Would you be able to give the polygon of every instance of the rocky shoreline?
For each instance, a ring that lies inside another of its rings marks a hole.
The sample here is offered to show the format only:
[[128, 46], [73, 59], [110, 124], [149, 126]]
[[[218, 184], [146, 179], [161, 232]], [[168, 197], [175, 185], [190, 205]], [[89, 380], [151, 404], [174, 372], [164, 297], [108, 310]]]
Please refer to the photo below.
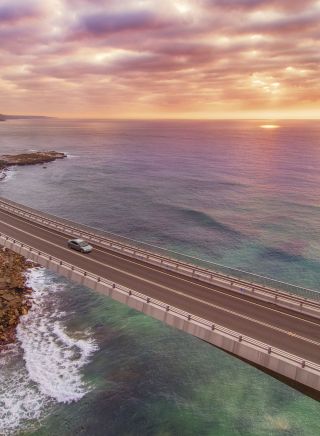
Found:
[[10, 166], [21, 166], [30, 165], [43, 164], [67, 157], [65, 153], [53, 151], [46, 151], [42, 152], [23, 153], [14, 155], [0, 155], [0, 180], [4, 178], [6, 172]]
[[[25, 274], [28, 268], [36, 266], [23, 257], [9, 250], [0, 247], [0, 352], [6, 345], [15, 341], [16, 328], [19, 322], [20, 316], [27, 314], [32, 302], [31, 294], [32, 289], [26, 286], [26, 279]], [[19, 166], [39, 164], [43, 164], [67, 157], [65, 153], [51, 151], [41, 152], [25, 153], [14, 155], [4, 155], [0, 156], [0, 181], [4, 178], [9, 166]]]
[[25, 274], [28, 269], [35, 266], [32, 262], [28, 261], [22, 256], [2, 247], [0, 250], [0, 351], [8, 344], [14, 342], [16, 333], [16, 328], [19, 322], [20, 316], [27, 314], [32, 304], [32, 300], [31, 295], [32, 289], [26, 285], [26, 278]]

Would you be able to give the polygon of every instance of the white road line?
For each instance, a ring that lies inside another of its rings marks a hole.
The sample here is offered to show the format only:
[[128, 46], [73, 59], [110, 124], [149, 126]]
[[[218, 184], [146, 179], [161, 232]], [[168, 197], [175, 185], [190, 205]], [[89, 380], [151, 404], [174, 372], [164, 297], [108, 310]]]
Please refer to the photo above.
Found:
[[[266, 323], [264, 323], [255, 319], [238, 313], [214, 304], [206, 302], [206, 301], [198, 298], [170, 288], [163, 285], [158, 284], [152, 281], [133, 274], [127, 272], [115, 267], [107, 265], [95, 259], [89, 259], [88, 257], [88, 261], [98, 264], [137, 279], [145, 282], [154, 286], [163, 288], [170, 292], [198, 302], [210, 307], [211, 307], [247, 320], [271, 329], [299, 339], [312, 344], [320, 346], [320, 343], [304, 337], [282, 329]], [[54, 243], [34, 235], [30, 235], [30, 233], [11, 225], [4, 222], [0, 220], [1, 223], [5, 225], [28, 235], [34, 238], [56, 247], [70, 253], [70, 249], [65, 248], [58, 245]], [[75, 251], [74, 250], [73, 254], [82, 258], [83, 260], [83, 255], [80, 254]]]
[[[211, 292], [216, 292], [226, 296], [224, 292], [217, 289], [213, 289], [199, 283], [196, 284], [188, 279], [173, 275], [165, 271], [160, 271], [148, 265], [144, 265], [128, 258], [125, 258], [125, 261], [132, 264], [137, 265], [142, 268], [148, 269], [152, 271], [159, 272], [164, 275], [193, 285], [198, 286]], [[245, 301], [250, 304], [266, 310], [287, 316], [315, 326], [319, 327], [319, 323], [304, 319], [298, 316], [292, 315], [280, 310], [274, 309], [258, 303], [253, 302], [249, 300], [243, 300], [243, 298], [234, 295], [226, 294], [231, 298], [235, 300]], [[121, 256], [109, 252], [108, 248], [105, 249], [105, 251], [99, 250], [95, 244], [95, 250], [103, 254], [114, 257], [121, 260], [125, 255]], [[53, 235], [64, 240], [64, 237], [57, 232], [51, 231], [41, 227], [41, 229], [45, 232]], [[27, 222], [23, 220], [18, 217], [13, 217], [21, 222], [25, 223], [35, 228], [39, 228], [40, 227], [28, 221]], [[154, 282], [150, 282], [160, 287], [164, 287], [166, 289], [170, 289]], [[140, 278], [142, 280], [146, 281], [148, 280], [141, 277], [132, 275], [134, 277]], [[117, 268], [104, 264], [102, 264], [111, 268], [115, 269]], [[122, 270], [117, 270], [123, 272], [129, 275], [131, 274]], [[12, 216], [2, 211], [1, 212], [8, 216]], [[96, 260], [91, 258], [90, 258], [90, 260]], [[190, 298], [194, 298], [191, 295]], [[211, 304], [210, 302], [205, 304]], [[223, 309], [226, 310], [231, 310], [229, 309]], [[2, 222], [6, 224], [3, 220]], [[177, 293], [178, 291], [174, 291]]]
[[[40, 222], [37, 222], [37, 225], [33, 224], [30, 217], [23, 217], [16, 212], [11, 210], [8, 211], [7, 208], [2, 209], [4, 208], [3, 207], [0, 203], [0, 213], [1, 212], [11, 217], [13, 216], [16, 219], [22, 222], [27, 223], [37, 228], [39, 228], [39, 226], [42, 226], [44, 231], [48, 231], [48, 233], [54, 234], [55, 233], [51, 232]], [[0, 200], [0, 202], [14, 209], [17, 209], [24, 212], [25, 213], [29, 213], [30, 215], [38, 217], [42, 219], [45, 219], [52, 222], [56, 222], [59, 226], [65, 226], [64, 222], [60, 222], [58, 217], [52, 216], [54, 217], [46, 217], [45, 215], [41, 215], [41, 212], [33, 210], [34, 209], [27, 210], [12, 205], [3, 200]], [[288, 297], [292, 297], [293, 299], [295, 298], [301, 301], [305, 304], [303, 297], [301, 297], [297, 294], [293, 294], [287, 293]], [[94, 237], [94, 230], [93, 228], [91, 232], [88, 230], [76, 229], [80, 232], [88, 233], [90, 235], [91, 233]], [[75, 222], [73, 227], [69, 224], [65, 225], [71, 227], [69, 228], [77, 228], [74, 226], [78, 225], [82, 226], [81, 225], [80, 223]], [[56, 229], [56, 236], [58, 236], [57, 232], [64, 233], [69, 236], [71, 236], [69, 234], [64, 232], [60, 229]], [[320, 306], [317, 301], [314, 300], [311, 304], [313, 305], [317, 305], [320, 312]], [[106, 250], [114, 251], [116, 252], [118, 251], [112, 250], [112, 247], [105, 247], [105, 251]], [[168, 258], [166, 259], [170, 262], [168, 263], [175, 262], [179, 262]], [[202, 278], [198, 276], [194, 278], [198, 280], [203, 280]], [[280, 295], [280, 299], [283, 298], [288, 298], [285, 296]], [[253, 285], [249, 282], [243, 282], [249, 285]], [[120, 242], [118, 243], [120, 246], [125, 244]], [[249, 297], [255, 298], [255, 296], [253, 295], [249, 295]], [[128, 254], [122, 254], [126, 257], [129, 257]], [[178, 273], [182, 274], [181, 270], [177, 270]], [[188, 266], [186, 267], [192, 267], [192, 265], [185, 264]], [[221, 291], [215, 290], [217, 292], [224, 293]], [[215, 285], [218, 286], [223, 287], [222, 283], [221, 285]], [[241, 297], [233, 297], [236, 298], [241, 299]], [[132, 249], [135, 247], [133, 247], [127, 246]], [[96, 243], [93, 242], [94, 245], [97, 246]], [[152, 252], [150, 252], [150, 254], [152, 258]], [[154, 256], [158, 257], [157, 253]], [[52, 219], [56, 217], [56, 220]], [[295, 310], [293, 307], [291, 310]], [[196, 260], [200, 260], [202, 259], [198, 259]], [[273, 303], [272, 301], [269, 303]], [[140, 261], [142, 261], [141, 258]], [[160, 264], [159, 267], [161, 267]], [[98, 236], [100, 239], [99, 235]], [[99, 251], [101, 250], [96, 250]], [[138, 260], [140, 259], [135, 259]], [[25, 206], [28, 209], [27, 207]]]

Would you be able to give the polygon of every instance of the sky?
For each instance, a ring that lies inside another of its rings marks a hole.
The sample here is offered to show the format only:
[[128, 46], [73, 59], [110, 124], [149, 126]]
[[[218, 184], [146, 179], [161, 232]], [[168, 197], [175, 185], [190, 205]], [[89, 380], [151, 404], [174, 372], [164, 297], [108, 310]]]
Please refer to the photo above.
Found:
[[320, 118], [320, 0], [0, 0], [0, 114], [35, 114], [65, 117], [116, 118], [182, 118], [186, 119], [253, 118], [275, 119], [282, 118]]

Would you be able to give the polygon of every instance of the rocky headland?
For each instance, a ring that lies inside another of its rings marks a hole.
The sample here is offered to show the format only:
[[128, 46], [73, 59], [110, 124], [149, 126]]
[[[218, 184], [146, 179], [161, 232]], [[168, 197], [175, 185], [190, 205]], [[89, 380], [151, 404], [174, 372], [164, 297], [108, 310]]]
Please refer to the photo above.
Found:
[[32, 290], [26, 286], [26, 280], [25, 273], [27, 269], [35, 266], [23, 257], [7, 249], [0, 249], [0, 351], [6, 345], [15, 341], [16, 328], [19, 322], [20, 316], [27, 314], [31, 304], [31, 295]]
[[56, 118], [54, 117], [45, 116], [33, 115], [14, 115], [0, 114], [0, 121], [19, 120], [34, 120], [32, 119], [41, 120], [48, 120]]
[[57, 159], [61, 159], [66, 157], [65, 153], [53, 151], [45, 151], [41, 152], [36, 152], [24, 153], [13, 155], [0, 155], [0, 164], [6, 167], [16, 165], [24, 165], [41, 164], [53, 161]]
[[67, 157], [65, 153], [53, 151], [45, 151], [41, 152], [24, 153], [13, 155], [0, 155], [0, 180], [4, 178], [6, 170], [11, 166], [21, 166], [28, 165], [43, 164]]

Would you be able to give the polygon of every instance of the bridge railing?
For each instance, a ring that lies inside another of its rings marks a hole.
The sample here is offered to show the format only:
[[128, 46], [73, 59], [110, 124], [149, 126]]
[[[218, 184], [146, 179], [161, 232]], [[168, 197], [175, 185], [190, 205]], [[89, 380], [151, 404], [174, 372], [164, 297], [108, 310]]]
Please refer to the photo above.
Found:
[[[6, 199], [0, 199], [0, 208], [41, 224], [46, 227], [50, 227], [74, 237], [82, 237], [94, 243], [143, 261], [155, 264], [209, 282], [218, 282], [222, 286], [229, 285], [234, 291], [253, 294], [257, 297], [270, 296], [275, 299], [282, 298], [295, 301], [300, 304], [302, 296], [308, 304], [312, 305], [312, 301], [320, 302], [320, 291], [310, 289], [275, 280], [270, 278], [250, 273], [193, 257], [127, 238], [115, 234], [74, 222], [45, 213], [40, 212]], [[300, 297], [299, 301], [295, 300], [295, 296]]]
[[191, 313], [167, 304], [166, 303], [148, 296], [144, 294], [126, 287], [117, 284], [107, 279], [94, 274], [60, 259], [21, 242], [3, 233], [0, 233], [0, 238], [19, 247], [21, 252], [22, 249], [27, 250], [30, 258], [36, 262], [39, 261], [39, 256], [51, 263], [55, 263], [57, 267], [61, 266], [66, 268], [71, 272], [76, 272], [82, 275], [84, 280], [87, 278], [93, 279], [97, 284], [102, 283], [108, 286], [110, 290], [114, 289], [130, 297], [138, 299], [146, 304], [154, 305], [161, 308], [168, 313], [171, 312], [179, 316], [187, 322], [193, 322], [206, 327], [210, 330], [232, 338], [237, 341], [260, 350], [268, 355], [273, 355], [294, 363], [298, 367], [311, 370], [320, 374], [320, 365], [297, 356], [280, 349], [267, 344], [220, 325], [197, 316]]

